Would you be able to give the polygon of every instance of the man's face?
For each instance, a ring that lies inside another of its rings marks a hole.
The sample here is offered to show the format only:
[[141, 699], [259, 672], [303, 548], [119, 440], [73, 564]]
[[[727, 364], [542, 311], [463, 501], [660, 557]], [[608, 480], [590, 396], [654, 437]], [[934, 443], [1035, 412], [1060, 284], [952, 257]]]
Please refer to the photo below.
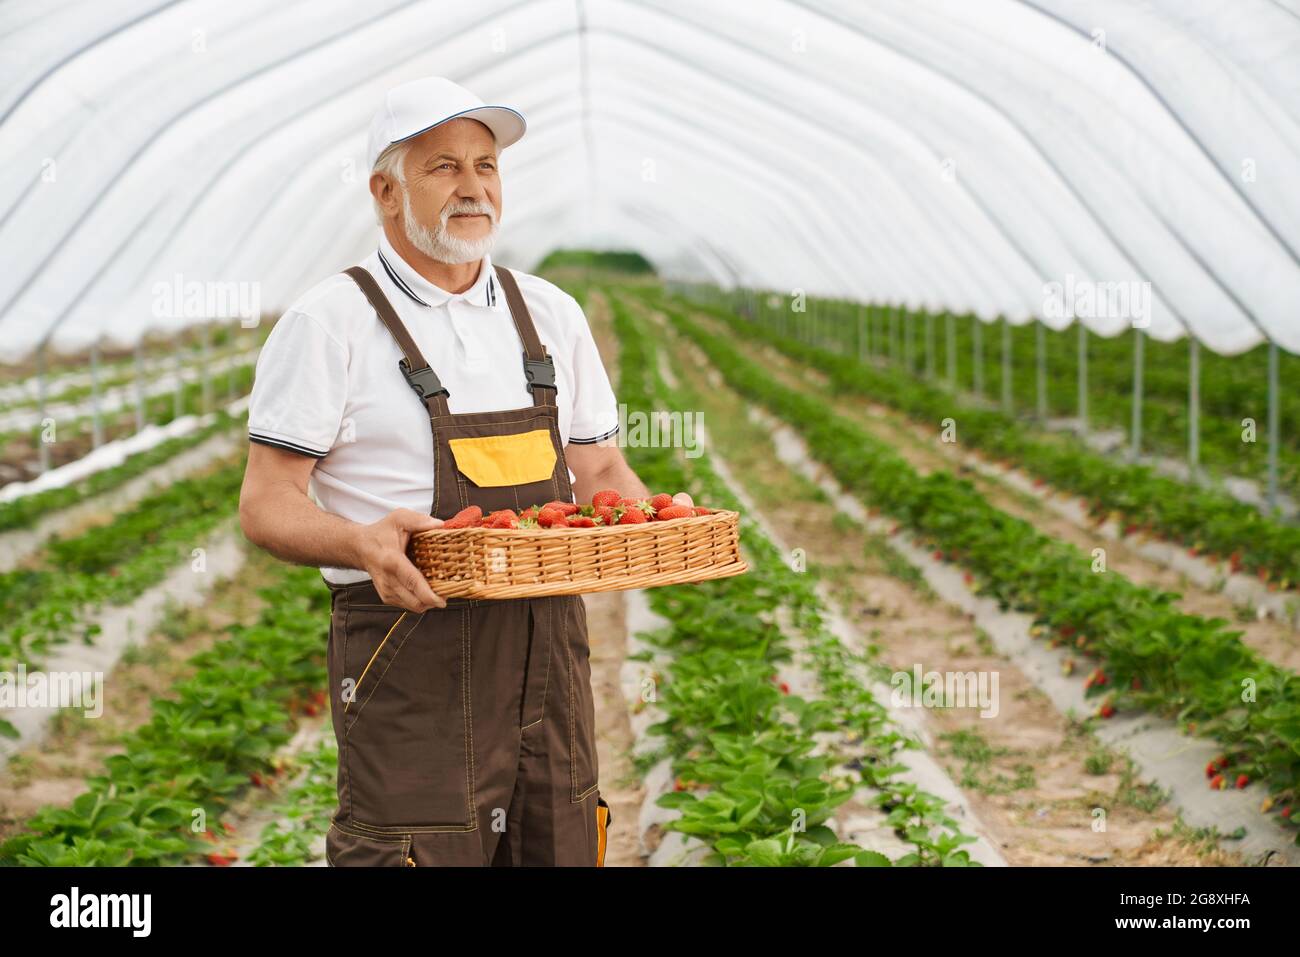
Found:
[[405, 195], [397, 183], [394, 208], [399, 226], [418, 249], [437, 260], [447, 262], [467, 262], [480, 258], [492, 245], [501, 208], [501, 184], [497, 164], [497, 151], [492, 133], [483, 123], [467, 117], [448, 121], [412, 140], [404, 161]]

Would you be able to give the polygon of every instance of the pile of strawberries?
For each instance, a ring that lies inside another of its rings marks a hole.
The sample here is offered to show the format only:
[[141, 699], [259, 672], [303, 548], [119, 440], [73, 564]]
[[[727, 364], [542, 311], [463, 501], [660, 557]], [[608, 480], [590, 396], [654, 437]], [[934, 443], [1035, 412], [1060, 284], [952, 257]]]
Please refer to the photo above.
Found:
[[484, 515], [479, 506], [469, 506], [441, 525], [443, 529], [485, 527], [498, 529], [521, 528], [588, 528], [606, 526], [641, 524], [653, 521], [666, 521], [710, 514], [714, 510], [703, 507], [691, 507], [674, 504], [671, 494], [659, 493], [648, 499], [631, 499], [614, 490], [603, 490], [594, 494], [591, 504], [554, 501], [518, 512], [508, 509], [500, 510]]

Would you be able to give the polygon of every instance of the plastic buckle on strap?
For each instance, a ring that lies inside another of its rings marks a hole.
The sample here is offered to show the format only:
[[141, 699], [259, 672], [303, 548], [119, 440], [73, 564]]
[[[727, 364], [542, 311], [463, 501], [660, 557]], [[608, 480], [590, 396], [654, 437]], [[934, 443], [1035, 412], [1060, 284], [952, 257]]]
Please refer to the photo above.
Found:
[[527, 382], [527, 388], [531, 393], [538, 386], [556, 389], [555, 367], [552, 357], [548, 355], [542, 360], [530, 360], [525, 353], [524, 360], [524, 369]]
[[449, 392], [441, 383], [434, 371], [427, 366], [412, 372], [405, 357], [399, 359], [399, 367], [412, 388], [423, 401], [439, 394], [449, 397]]

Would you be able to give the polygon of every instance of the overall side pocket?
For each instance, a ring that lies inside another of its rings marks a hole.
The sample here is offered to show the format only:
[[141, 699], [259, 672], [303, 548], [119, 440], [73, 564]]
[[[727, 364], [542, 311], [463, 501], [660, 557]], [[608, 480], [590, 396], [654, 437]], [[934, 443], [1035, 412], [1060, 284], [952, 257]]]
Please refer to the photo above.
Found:
[[345, 682], [351, 679], [351, 699], [345, 703], [342, 718], [344, 741], [339, 760], [346, 762], [348, 824], [355, 832], [380, 834], [426, 830], [466, 830], [474, 828], [470, 756], [467, 635], [463, 626], [464, 610], [456, 608], [431, 610], [419, 615], [390, 607], [352, 606], [348, 611], [348, 637], [345, 656]]

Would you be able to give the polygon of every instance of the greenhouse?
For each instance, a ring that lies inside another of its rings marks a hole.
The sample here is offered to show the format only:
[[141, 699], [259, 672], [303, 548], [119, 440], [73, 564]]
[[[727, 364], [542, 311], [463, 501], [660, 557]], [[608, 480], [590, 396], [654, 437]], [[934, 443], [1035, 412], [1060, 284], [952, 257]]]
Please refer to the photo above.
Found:
[[8, 0], [0, 5], [0, 774], [0, 865], [19, 867], [467, 866], [728, 867], [1280, 867], [1300, 862], [1300, 280], [1300, 4], [1293, 0], [700, 0], [514, 0], [469, 6], [411, 0], [219, 3], [214, 0]]

